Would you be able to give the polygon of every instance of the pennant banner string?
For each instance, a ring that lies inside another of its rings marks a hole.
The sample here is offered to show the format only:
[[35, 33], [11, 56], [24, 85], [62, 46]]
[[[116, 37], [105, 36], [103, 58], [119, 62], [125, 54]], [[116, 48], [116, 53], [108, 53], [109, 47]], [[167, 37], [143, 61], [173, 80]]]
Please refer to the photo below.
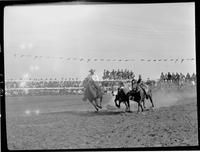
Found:
[[[62, 56], [58, 57], [42, 56], [33, 55], [27, 54], [29, 55], [21, 54], [14, 54], [14, 58], [20, 57], [18, 58], [22, 59], [20, 58], [26, 58], [26, 57], [34, 59], [32, 60], [48, 59], [46, 60], [53, 59], [57, 60], [74, 61], [86, 61], [87, 63], [93, 61], [93, 62], [104, 61], [106, 62], [115, 61], [119, 62], [138, 61], [134, 59], [115, 59], [109, 58], [111, 59], [107, 58], [105, 59], [103, 58], [99, 59], [95, 58], [93, 59], [89, 58], [85, 59], [84, 58], [68, 57], [64, 57]], [[182, 63], [185, 61], [193, 61], [196, 59], [192, 58], [184, 58], [186, 59], [182, 58], [178, 59], [179, 58], [173, 59], [171, 58], [167, 59], [169, 58], [159, 59], [147, 59], [141, 58], [143, 59], [138, 59], [139, 62], [140, 61], [145, 62], [143, 61], [150, 62], [155, 62], [153, 63], [160, 61], [165, 61], [163, 62], [170, 61], [168, 62], [174, 61], [174, 63], [177, 63], [179, 60], [181, 64]]]

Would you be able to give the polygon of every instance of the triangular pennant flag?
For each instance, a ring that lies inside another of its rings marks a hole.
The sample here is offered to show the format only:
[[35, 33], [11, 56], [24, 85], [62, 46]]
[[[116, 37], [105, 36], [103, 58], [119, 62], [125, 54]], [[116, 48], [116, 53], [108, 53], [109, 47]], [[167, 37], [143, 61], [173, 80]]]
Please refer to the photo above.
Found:
[[181, 61], [181, 64], [184, 60], [183, 58]]

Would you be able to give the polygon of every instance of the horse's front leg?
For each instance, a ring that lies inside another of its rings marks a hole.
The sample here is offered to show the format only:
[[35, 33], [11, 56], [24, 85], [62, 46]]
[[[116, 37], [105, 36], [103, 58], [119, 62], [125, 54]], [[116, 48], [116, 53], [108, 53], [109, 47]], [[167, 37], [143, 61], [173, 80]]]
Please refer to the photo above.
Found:
[[130, 107], [130, 101], [128, 100], [127, 102], [128, 112], [131, 112]]
[[101, 95], [100, 100], [100, 108], [102, 108], [102, 101], [103, 97]]
[[116, 107], [120, 108], [120, 101], [118, 99], [119, 104], [117, 104], [117, 100], [114, 100]]
[[114, 100], [115, 104], [115, 106], [119, 108], [118, 103], [117, 105], [117, 100]]
[[145, 100], [143, 100], [143, 108], [146, 109], [145, 102]]
[[144, 100], [141, 100], [140, 102], [140, 106], [143, 113], [144, 110], [142, 106], [142, 101], [144, 104]]
[[97, 106], [92, 102], [94, 101], [89, 100], [91, 104], [92, 104], [95, 108], [98, 113], [98, 109]]
[[98, 105], [97, 100], [98, 99], [93, 100], [95, 101], [96, 107], [101, 108], [99, 109], [103, 108], [101, 106], [101, 102], [100, 100], [100, 105]]
[[142, 100], [141, 99], [138, 103], [138, 114], [139, 112], [139, 108], [140, 106], [143, 113], [144, 110], [142, 106], [142, 102], [141, 104]]
[[98, 113], [98, 109], [96, 105], [92, 102], [92, 104], [95, 108]]
[[128, 105], [127, 101], [124, 101], [124, 103], [126, 107], [125, 111], [128, 111], [129, 107], [128, 109]]

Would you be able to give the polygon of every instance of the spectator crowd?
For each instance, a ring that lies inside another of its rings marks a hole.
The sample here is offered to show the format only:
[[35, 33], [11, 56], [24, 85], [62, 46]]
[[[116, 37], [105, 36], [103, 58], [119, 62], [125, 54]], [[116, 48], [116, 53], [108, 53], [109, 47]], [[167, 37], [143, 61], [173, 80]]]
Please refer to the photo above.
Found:
[[[76, 94], [81, 94], [83, 93], [82, 82], [76, 78], [77, 79], [72, 79], [68, 80], [64, 79], [59, 80], [55, 79], [49, 79], [51, 80], [44, 79], [14, 80], [12, 79], [5, 81], [5, 87], [6, 95], [10, 96], [27, 95], [55, 95]], [[137, 79], [134, 74], [133, 71], [126, 70], [115, 70], [113, 69], [112, 71], [106, 70], [105, 69], [102, 77], [103, 81], [100, 82], [100, 85], [104, 87], [108, 91], [109, 89], [109, 91], [118, 86], [120, 81], [125, 81], [129, 83], [130, 83], [133, 78]], [[193, 81], [196, 85], [196, 74], [193, 73], [191, 76], [188, 72], [186, 75], [177, 72], [175, 73], [171, 72], [173, 73], [167, 72], [169, 73], [164, 73], [162, 72], [158, 81], [150, 80], [144, 81], [147, 83], [155, 85], [157, 82], [161, 84], [167, 84], [172, 83], [179, 86], [181, 85], [179, 84], [183, 85], [183, 82], [189, 82], [189, 83]]]
[[7, 81], [5, 84], [5, 88], [33, 88], [56, 88], [63, 87], [61, 88], [72, 87], [79, 87], [79, 86], [81, 82], [82, 81], [63, 81], [55, 80], [51, 81], [37, 80], [31, 80], [33, 81], [29, 80], [27, 81], [25, 80], [10, 80], [12, 81]]
[[163, 82], [168, 82], [179, 83], [181, 81], [189, 82], [194, 81], [196, 84], [196, 76], [194, 72], [191, 76], [188, 72], [186, 75], [185, 75], [181, 73], [176, 72], [176, 75], [174, 72], [170, 73], [170, 72], [164, 74], [163, 71], [160, 76], [160, 81]]
[[21, 80], [13, 80], [11, 81], [6, 81], [5, 84], [6, 95], [10, 96], [14, 96], [33, 95], [55, 95], [74, 94], [80, 94], [82, 91], [83, 90], [79, 88], [81, 81], [61, 81], [55, 80], [51, 81], [37, 80], [27, 80], [29, 81]]
[[135, 76], [133, 72], [134, 71], [130, 71], [126, 69], [125, 70], [121, 69], [122, 70], [117, 69], [119, 70], [115, 70], [113, 69], [112, 71], [106, 70], [104, 68], [103, 77], [102, 76], [103, 80], [120, 80], [133, 79]]

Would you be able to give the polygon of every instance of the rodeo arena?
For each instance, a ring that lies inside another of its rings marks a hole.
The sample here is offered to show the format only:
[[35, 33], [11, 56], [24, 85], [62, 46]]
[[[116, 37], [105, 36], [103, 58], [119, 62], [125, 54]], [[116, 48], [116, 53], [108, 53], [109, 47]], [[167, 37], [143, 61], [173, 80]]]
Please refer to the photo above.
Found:
[[197, 84], [195, 46], [195, 4], [191, 2], [187, 3], [129, 4], [96, 4], [76, 2], [69, 4], [41, 5], [11, 6], [5, 7], [4, 16], [5, 20], [4, 27], [4, 80], [0, 83], [6, 87], [1, 91], [5, 97], [6, 131], [7, 145], [9, 150], [84, 150], [109, 149], [122, 150], [154, 148], [159, 149], [171, 149], [192, 147], [196, 148], [199, 144], [198, 129]]
[[[87, 84], [77, 78], [69, 78], [71, 79], [62, 78], [59, 80], [56, 78], [21, 79], [17, 80], [11, 79], [5, 81], [6, 106], [7, 118], [7, 127], [8, 145], [10, 149], [66, 149], [111, 148], [146, 147], [191, 146], [198, 143], [197, 115], [196, 94], [196, 75], [187, 73], [186, 74], [169, 72], [166, 73], [162, 72], [159, 79], [155, 80], [143, 80], [141, 75], [135, 76], [134, 71], [125, 69], [117, 70], [103, 70], [102, 81], [95, 82], [93, 79], [88, 80]], [[95, 69], [90, 69], [89, 73], [95, 76]], [[145, 90], [145, 95], [139, 90]], [[100, 94], [96, 94], [97, 89], [99, 89]], [[96, 90], [95, 83], [99, 85]], [[147, 85], [148, 90], [144, 89]], [[86, 87], [91, 84], [90, 88]], [[137, 90], [139, 86], [142, 87]]]

